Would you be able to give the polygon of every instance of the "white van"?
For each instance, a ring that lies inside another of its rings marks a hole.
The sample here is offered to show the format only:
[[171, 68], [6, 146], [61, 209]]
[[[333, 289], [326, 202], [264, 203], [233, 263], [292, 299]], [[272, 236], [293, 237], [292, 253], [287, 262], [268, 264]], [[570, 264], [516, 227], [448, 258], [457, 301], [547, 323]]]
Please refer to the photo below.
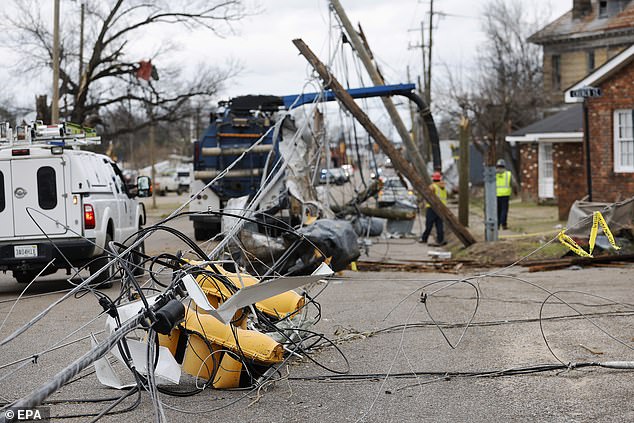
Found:
[[[99, 138], [79, 131], [72, 124], [48, 125], [37, 124], [18, 128], [14, 134], [6, 124], [2, 124], [0, 135], [0, 271], [11, 270], [17, 282], [29, 282], [53, 259], [53, 263], [42, 274], [48, 274], [60, 269], [70, 270], [90, 263], [89, 269], [93, 274], [109, 260], [104, 251], [110, 241], [122, 242], [137, 231], [145, 222], [145, 208], [135, 197], [150, 195], [149, 180], [136, 181], [149, 189], [143, 190], [126, 186], [122, 172], [112, 160], [104, 155], [73, 149], [78, 144], [94, 143]], [[100, 283], [109, 278], [108, 272], [104, 272], [95, 282]]]

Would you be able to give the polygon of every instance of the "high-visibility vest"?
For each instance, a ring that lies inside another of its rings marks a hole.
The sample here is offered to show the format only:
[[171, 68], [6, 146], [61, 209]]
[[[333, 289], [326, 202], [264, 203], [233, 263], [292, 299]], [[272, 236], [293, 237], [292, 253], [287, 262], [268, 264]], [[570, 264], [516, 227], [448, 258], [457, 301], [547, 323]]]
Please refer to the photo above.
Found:
[[511, 184], [511, 172], [507, 170], [496, 174], [496, 194], [498, 197], [503, 196], [511, 196], [512, 191]]
[[[445, 187], [442, 187], [435, 183], [432, 183], [431, 188], [430, 186], [431, 189], [434, 193], [441, 201], [445, 206], [447, 202], [447, 191]], [[426, 208], [430, 208], [432, 206], [428, 203], [427, 202], [426, 207]]]

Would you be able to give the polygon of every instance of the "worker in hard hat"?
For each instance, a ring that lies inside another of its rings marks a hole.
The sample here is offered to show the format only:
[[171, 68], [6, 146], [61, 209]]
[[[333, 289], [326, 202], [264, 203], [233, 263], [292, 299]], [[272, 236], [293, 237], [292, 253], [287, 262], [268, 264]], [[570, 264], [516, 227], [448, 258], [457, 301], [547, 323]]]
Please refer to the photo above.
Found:
[[497, 206], [498, 227], [502, 227], [504, 229], [508, 229], [507, 220], [509, 205], [509, 200], [512, 192], [511, 185], [511, 172], [507, 170], [504, 159], [499, 159], [496, 164], [496, 184]]
[[[436, 227], [436, 233], [437, 245], [445, 245], [443, 222], [442, 218], [432, 208], [428, 202], [426, 205], [426, 216], [425, 229], [420, 240], [421, 243], [427, 243], [429, 237], [434, 226]], [[432, 183], [429, 188], [441, 201], [442, 203], [446, 205], [447, 199], [447, 192], [444, 181], [442, 181], [442, 176], [440, 172], [437, 171], [432, 174]]]

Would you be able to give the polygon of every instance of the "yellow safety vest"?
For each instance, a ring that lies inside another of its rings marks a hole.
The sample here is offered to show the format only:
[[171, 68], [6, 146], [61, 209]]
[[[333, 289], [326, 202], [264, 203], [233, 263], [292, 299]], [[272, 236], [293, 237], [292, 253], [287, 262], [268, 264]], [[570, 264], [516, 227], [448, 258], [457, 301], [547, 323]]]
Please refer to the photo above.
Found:
[[[434, 193], [441, 201], [445, 206], [447, 202], [447, 191], [445, 187], [441, 187], [437, 184], [433, 182], [430, 188]], [[425, 208], [429, 208], [431, 207], [429, 203], [427, 203]]]
[[511, 184], [511, 172], [507, 170], [500, 173], [496, 173], [496, 194], [498, 197], [503, 196], [511, 196], [512, 191]]

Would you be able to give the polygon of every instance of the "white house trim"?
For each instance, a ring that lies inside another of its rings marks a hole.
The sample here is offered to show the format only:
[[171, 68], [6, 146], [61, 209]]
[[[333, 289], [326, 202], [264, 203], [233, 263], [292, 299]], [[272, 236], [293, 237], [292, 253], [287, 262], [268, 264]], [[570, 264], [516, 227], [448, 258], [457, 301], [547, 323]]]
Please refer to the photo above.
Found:
[[563, 132], [559, 133], [531, 133], [521, 136], [507, 136], [504, 140], [512, 144], [516, 142], [522, 143], [527, 142], [579, 142], [583, 142], [583, 132]]

